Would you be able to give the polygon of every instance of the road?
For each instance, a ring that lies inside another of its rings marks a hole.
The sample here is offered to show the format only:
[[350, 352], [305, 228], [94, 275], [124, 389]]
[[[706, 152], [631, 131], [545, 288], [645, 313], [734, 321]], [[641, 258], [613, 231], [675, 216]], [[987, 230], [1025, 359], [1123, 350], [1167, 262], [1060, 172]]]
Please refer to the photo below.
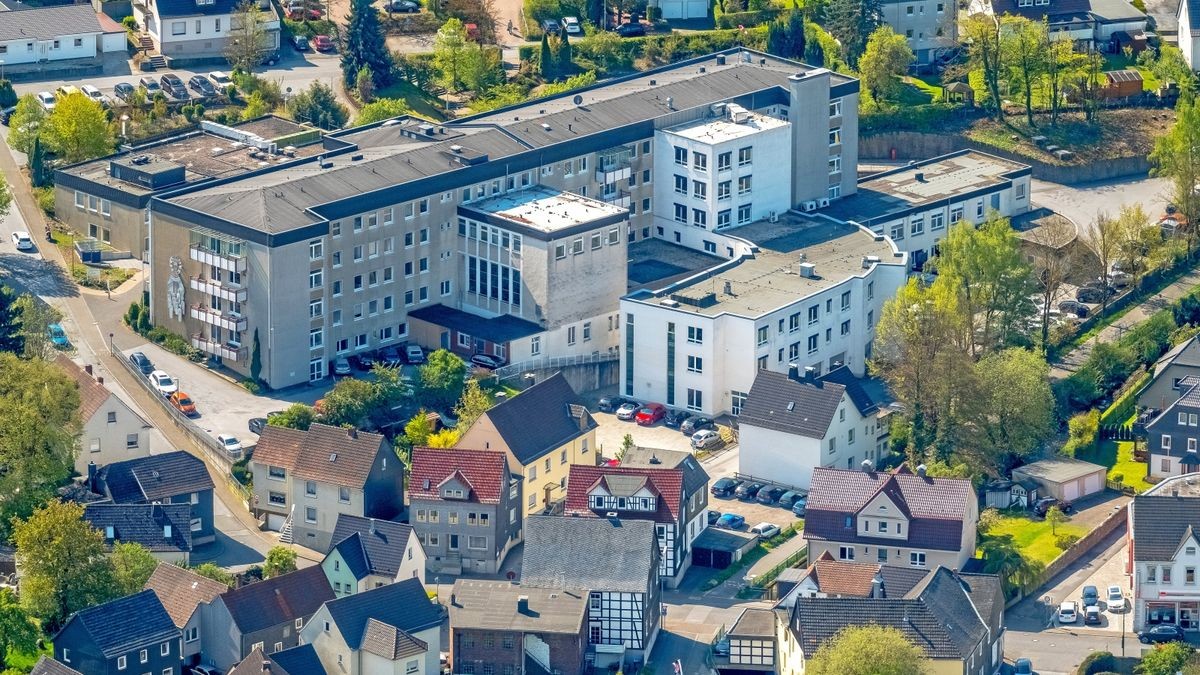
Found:
[[1083, 234], [1101, 212], [1115, 217], [1122, 205], [1141, 204], [1149, 217], [1156, 218], [1161, 214], [1169, 200], [1169, 181], [1162, 178], [1147, 177], [1134, 180], [1119, 179], [1076, 186], [1069, 186], [1037, 180], [1032, 180], [1031, 191], [1033, 205], [1051, 209], [1074, 221]]

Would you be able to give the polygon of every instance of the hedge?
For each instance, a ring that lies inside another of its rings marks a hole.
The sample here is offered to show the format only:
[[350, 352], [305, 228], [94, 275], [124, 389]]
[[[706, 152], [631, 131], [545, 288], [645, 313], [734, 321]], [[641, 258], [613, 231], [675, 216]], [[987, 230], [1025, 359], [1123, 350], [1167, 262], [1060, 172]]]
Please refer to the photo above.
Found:
[[715, 25], [719, 29], [737, 29], [741, 27], [752, 27], [771, 22], [780, 15], [781, 10], [775, 9], [729, 13], [722, 13], [717, 6], [714, 6]]
[[1075, 675], [1097, 675], [1103, 672], [1112, 671], [1116, 666], [1116, 659], [1112, 653], [1104, 651], [1090, 653], [1080, 664], [1075, 671]]
[[1137, 396], [1152, 377], [1151, 371], [1145, 371], [1126, 386], [1124, 391], [1101, 415], [1099, 423], [1103, 426], [1117, 424], [1124, 424], [1129, 418], [1133, 414], [1137, 400]]
[[[622, 59], [632, 62], [645, 56], [648, 48], [668, 63], [721, 51], [740, 46], [761, 50], [765, 48], [767, 26], [759, 26], [755, 28], [705, 31], [697, 33], [675, 33], [625, 39], [620, 42]], [[519, 48], [519, 60], [530, 63], [537, 63], [541, 45], [524, 45]], [[572, 41], [573, 50], [587, 52], [581, 45], [585, 40]]]
[[912, 106], [900, 106], [893, 109], [872, 111], [860, 114], [859, 125], [860, 133], [867, 134], [901, 131], [927, 131], [931, 129], [943, 128], [950, 122], [959, 120], [964, 114], [972, 114], [964, 110], [962, 106], [943, 103], [932, 103]]

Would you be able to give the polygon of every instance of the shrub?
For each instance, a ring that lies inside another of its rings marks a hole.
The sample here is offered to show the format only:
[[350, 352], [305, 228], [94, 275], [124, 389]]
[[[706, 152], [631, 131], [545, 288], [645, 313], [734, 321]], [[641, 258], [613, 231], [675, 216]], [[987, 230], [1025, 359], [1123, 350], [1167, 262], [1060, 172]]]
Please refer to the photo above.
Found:
[[1078, 535], [1070, 534], [1061, 534], [1055, 536], [1055, 545], [1061, 550], [1067, 550], [1081, 539]]
[[1113, 473], [1109, 475], [1109, 480], [1115, 483], [1119, 484], [1123, 483], [1124, 479], [1123, 473]]
[[985, 534], [1000, 521], [1001, 517], [1000, 511], [994, 507], [985, 508], [980, 514], [977, 528], [979, 533]]
[[43, 187], [33, 188], [34, 195], [37, 203], [46, 215], [53, 217], [55, 214], [55, 206], [54, 189], [51, 185]]
[[1100, 413], [1097, 409], [1073, 416], [1068, 422], [1069, 436], [1068, 440], [1062, 449], [1062, 454], [1073, 457], [1080, 451], [1090, 451], [1097, 441], [1100, 422]]
[[240, 380], [239, 384], [250, 393], [257, 395], [261, 393], [262, 387], [258, 381], [248, 378]]
[[146, 333], [146, 337], [171, 352], [197, 362], [202, 361], [204, 356], [201, 351], [192, 347], [189, 341], [183, 337], [175, 334], [160, 326], [155, 326]]
[[1079, 665], [1076, 670], [1076, 675], [1097, 675], [1102, 672], [1110, 671], [1116, 667], [1116, 660], [1112, 653], [1104, 651], [1090, 653]]
[[127, 31], [134, 32], [138, 31], [140, 27], [134, 16], [126, 16], [121, 20], [121, 24]]

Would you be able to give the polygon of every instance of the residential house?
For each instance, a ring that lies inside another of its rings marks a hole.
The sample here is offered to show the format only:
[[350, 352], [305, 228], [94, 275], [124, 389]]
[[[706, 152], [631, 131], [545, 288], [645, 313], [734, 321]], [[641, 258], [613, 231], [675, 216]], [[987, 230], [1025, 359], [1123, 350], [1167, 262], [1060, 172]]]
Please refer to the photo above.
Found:
[[244, 659], [257, 647], [270, 654], [297, 646], [301, 629], [325, 602], [335, 598], [332, 589], [320, 566], [313, 566], [227, 591], [207, 605], [201, 605], [201, 640], [204, 647], [204, 661], [225, 670]]
[[201, 640], [201, 606], [212, 602], [229, 588], [223, 584], [171, 563], [159, 563], [145, 585], [145, 589], [154, 591], [175, 625], [182, 633], [182, 658], [185, 666], [199, 664], [203, 647]]
[[344, 514], [340, 514], [333, 535], [334, 546], [320, 564], [336, 596], [349, 595], [412, 578], [423, 579], [426, 563], [426, 555], [422, 544], [413, 534], [413, 528], [406, 524]]
[[0, 22], [0, 60], [4, 60], [7, 73], [13, 75], [29, 71], [36, 63], [53, 70], [59, 67], [101, 66], [102, 54], [124, 52], [127, 46], [124, 27], [85, 3], [78, 5], [31, 7], [5, 13], [4, 20]]
[[[755, 672], [776, 673], [776, 623], [780, 620], [786, 623], [786, 611], [770, 609], [744, 608], [723, 638], [728, 641], [728, 653], [714, 654], [714, 664], [719, 675], [744, 675]], [[781, 612], [781, 617], [777, 619], [776, 612]]]
[[887, 455], [887, 427], [879, 421], [881, 393], [871, 396], [863, 382], [844, 366], [835, 369], [823, 377], [818, 377], [813, 369], [807, 368], [801, 373], [793, 363], [786, 374], [763, 369], [758, 372], [739, 416], [739, 473], [802, 489], [808, 489], [816, 467], [859, 468], [861, 462], [877, 463]]
[[902, 598], [933, 572], [927, 568], [902, 567], [875, 563], [837, 560], [827, 550], [803, 571], [796, 583], [781, 598], [777, 606], [791, 608], [798, 597]]
[[1198, 589], [1197, 571], [1200, 567], [1200, 490], [1195, 483], [1196, 474], [1186, 474], [1165, 479], [1146, 492], [1135, 497], [1129, 508], [1127, 537], [1128, 543], [1126, 572], [1130, 575], [1132, 612], [1129, 628], [1139, 631], [1158, 624], [1174, 624], [1190, 632], [1200, 631], [1200, 595]]
[[[167, 58], [170, 68], [225, 62], [224, 54], [229, 41], [238, 39], [242, 15], [238, 12], [239, 0], [137, 0], [132, 5], [133, 15], [146, 36], [150, 37], [156, 50]], [[272, 5], [259, 2], [262, 46], [267, 55], [278, 51], [280, 44], [280, 22]]]
[[[75, 470], [78, 475], [89, 476], [89, 465], [100, 465], [143, 457], [149, 453], [149, 432], [151, 425], [120, 398], [105, 386], [102, 377], [94, 376], [92, 365], [79, 366], [64, 355], [58, 354], [54, 362], [77, 383], [80, 397], [80, 419], [83, 424], [75, 460]], [[37, 12], [42, 10], [24, 10], [22, 12]]]
[[534, 588], [502, 581], [460, 579], [455, 582], [449, 605], [450, 638], [448, 647], [451, 671], [455, 673], [534, 673], [539, 672], [584, 673], [588, 641], [585, 629], [588, 600], [586, 593], [546, 588]]
[[1176, 14], [1178, 19], [1178, 45], [1183, 53], [1184, 59], [1192, 70], [1200, 70], [1200, 5], [1193, 0], [1180, 0], [1178, 5]]
[[1159, 478], [1174, 476], [1193, 472], [1200, 469], [1200, 456], [1197, 451], [1200, 437], [1200, 377], [1185, 376], [1182, 382], [1187, 387], [1179, 398], [1168, 406], [1147, 424], [1146, 429], [1149, 457], [1149, 476]]
[[427, 562], [430, 571], [439, 574], [459, 574], [465, 571], [488, 574], [498, 573], [509, 550], [518, 543], [521, 526], [521, 489], [524, 476], [509, 472], [507, 455], [500, 450], [435, 449], [418, 447], [412, 450], [409, 489], [411, 523], [428, 557]]
[[268, 529], [280, 531], [283, 543], [295, 542], [318, 551], [328, 551], [333, 543], [332, 536], [340, 513], [390, 521], [404, 512], [404, 468], [385, 436], [315, 423], [307, 431], [271, 426], [265, 427], [249, 463], [253, 475], [255, 516], [266, 519]]
[[945, 56], [956, 46], [957, 40], [956, 4], [945, 0], [891, 0], [881, 4], [883, 22], [892, 28], [896, 34], [904, 36], [915, 57], [914, 65], [929, 67]]
[[[587, 594], [587, 659], [597, 667], [640, 661], [644, 663], [651, 651], [660, 627], [659, 546], [654, 522], [645, 520], [546, 516], [532, 516], [527, 519], [521, 578], [521, 587], [563, 590]], [[599, 561], [595, 564], [581, 565], [579, 561]]]
[[455, 447], [461, 449], [497, 450], [506, 454], [509, 472], [525, 477], [524, 492], [525, 503], [521, 512], [521, 519], [557, 508], [565, 498], [569, 466], [575, 464], [597, 464], [600, 456], [596, 446], [596, 422], [562, 374], [557, 373], [522, 392], [492, 407], [465, 431]]
[[[1174, 347], [1155, 362], [1151, 381], [1146, 386], [1138, 395], [1137, 405], [1139, 409], [1164, 410], [1186, 393], [1189, 387], [1184, 384], [1184, 380], [1189, 377], [1200, 378], [1200, 341], [1194, 336]], [[1195, 383], [1200, 383], [1198, 378]]]
[[307, 624], [301, 633], [303, 643], [312, 645], [326, 671], [356, 675], [440, 675], [442, 608], [427, 597], [424, 587], [418, 579], [410, 578], [387, 585], [326, 602]]
[[[623, 520], [643, 520], [654, 522], [661, 552], [659, 574], [669, 587], [676, 587], [691, 564], [692, 543], [707, 526], [706, 510], [700, 503], [707, 504], [707, 475], [689, 453], [678, 453], [688, 455], [683, 461], [689, 470], [704, 478], [690, 482], [691, 492], [685, 488], [685, 469], [663, 465], [637, 466], [604, 466], [575, 465], [571, 467], [564, 516], [605, 518], [614, 515]], [[661, 451], [666, 456], [672, 451]]]
[[305, 644], [267, 655], [258, 646], [244, 659], [228, 672], [228, 675], [326, 675], [326, 672], [311, 644]]
[[812, 560], [827, 552], [839, 560], [854, 560], [920, 568], [932, 568], [940, 565], [952, 569], [963, 569], [968, 560], [975, 556], [978, 502], [969, 479], [935, 478], [925, 475], [924, 465], [918, 466], [915, 474], [902, 464], [895, 472], [868, 470], [856, 471], [818, 467], [814, 470], [808, 498], [804, 532]]
[[778, 666], [781, 672], [803, 675], [806, 660], [824, 643], [844, 628], [872, 623], [896, 628], [924, 652], [930, 672], [967, 675], [994, 673], [1003, 665], [1005, 628], [1003, 613], [1004, 597], [1000, 579], [994, 575], [956, 573], [940, 565], [902, 597], [798, 597], [787, 615], [787, 621], [777, 623]]
[[59, 662], [54, 659], [43, 654], [38, 659], [31, 670], [30, 675], [82, 675], [82, 673]]
[[1066, 456], [1052, 456], [1012, 469], [1012, 481], [1019, 483], [1031, 481], [1038, 486], [1040, 494], [1069, 502], [1102, 492], [1106, 485], [1107, 467]]
[[160, 561], [185, 563], [189, 562], [193, 544], [189, 524], [191, 520], [191, 506], [187, 504], [114, 504], [98, 502], [85, 505], [83, 518], [103, 534], [106, 545], [110, 547], [117, 542], [136, 543], [146, 547], [153, 556]]
[[90, 482], [92, 491], [103, 495], [116, 504], [187, 504], [191, 506], [189, 529], [193, 546], [215, 541], [213, 496], [214, 484], [202, 459], [180, 450], [163, 454], [146, 456], [110, 464], [98, 469]]
[[1107, 52], [1119, 52], [1121, 44], [1128, 44], [1134, 35], [1144, 45], [1147, 22], [1147, 15], [1125, 0], [991, 0], [988, 10], [996, 16], [1014, 15], [1038, 21], [1045, 19], [1048, 23], [1052, 40], [1072, 40], [1081, 51], [1090, 49]]
[[709, 475], [691, 452], [641, 446], [636, 445], [626, 450], [620, 461], [620, 466], [631, 468], [666, 468], [677, 469], [682, 472], [684, 505], [682, 518], [686, 526], [681, 529], [687, 549], [703, 533], [708, 523]]
[[61, 663], [88, 675], [126, 675], [131, 672], [148, 672], [157, 675], [181, 675], [182, 663], [179, 648], [181, 633], [153, 591], [144, 591], [82, 610], [73, 614], [53, 638], [54, 658]]

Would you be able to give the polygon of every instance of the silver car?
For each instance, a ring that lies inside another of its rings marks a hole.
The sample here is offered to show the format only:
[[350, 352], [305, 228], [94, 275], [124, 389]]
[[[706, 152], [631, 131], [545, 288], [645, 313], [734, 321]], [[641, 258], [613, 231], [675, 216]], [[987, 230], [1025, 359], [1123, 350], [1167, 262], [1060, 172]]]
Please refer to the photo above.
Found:
[[698, 450], [710, 449], [720, 446], [723, 442], [718, 432], [711, 429], [706, 429], [694, 433], [691, 438], [691, 448]]

